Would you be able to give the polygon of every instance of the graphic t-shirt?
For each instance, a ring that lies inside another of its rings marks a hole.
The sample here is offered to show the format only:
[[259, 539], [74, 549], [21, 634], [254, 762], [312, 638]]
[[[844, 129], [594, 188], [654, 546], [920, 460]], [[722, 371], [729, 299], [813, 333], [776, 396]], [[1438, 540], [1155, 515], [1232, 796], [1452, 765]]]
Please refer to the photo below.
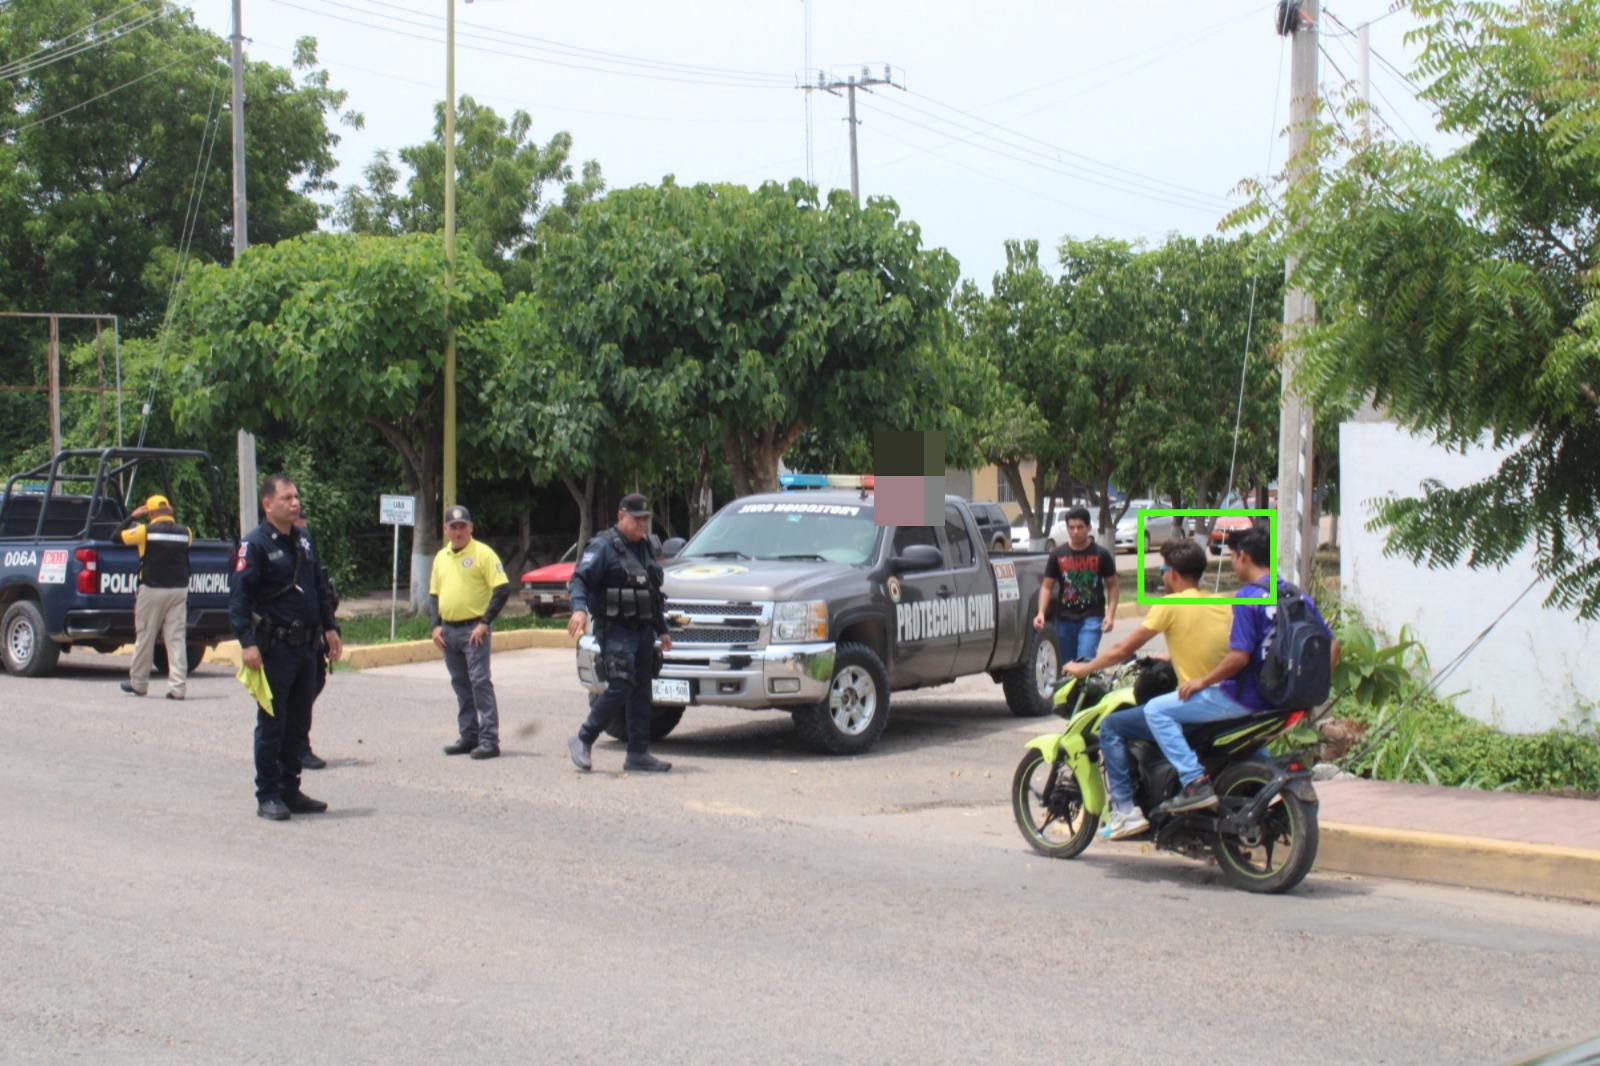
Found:
[[1065, 544], [1054, 551], [1047, 562], [1045, 577], [1056, 582], [1057, 617], [1072, 619], [1104, 616], [1106, 607], [1105, 581], [1117, 576], [1116, 563], [1111, 553], [1099, 545], [1092, 544], [1080, 550]]

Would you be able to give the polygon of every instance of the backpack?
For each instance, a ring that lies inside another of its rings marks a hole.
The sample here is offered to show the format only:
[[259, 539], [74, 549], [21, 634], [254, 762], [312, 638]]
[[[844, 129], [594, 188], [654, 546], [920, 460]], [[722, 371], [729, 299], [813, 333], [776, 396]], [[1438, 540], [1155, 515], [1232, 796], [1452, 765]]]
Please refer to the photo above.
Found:
[[1327, 700], [1331, 685], [1331, 639], [1326, 629], [1318, 620], [1304, 593], [1292, 584], [1280, 581], [1273, 628], [1266, 639], [1257, 686], [1259, 695], [1272, 708], [1312, 709]]

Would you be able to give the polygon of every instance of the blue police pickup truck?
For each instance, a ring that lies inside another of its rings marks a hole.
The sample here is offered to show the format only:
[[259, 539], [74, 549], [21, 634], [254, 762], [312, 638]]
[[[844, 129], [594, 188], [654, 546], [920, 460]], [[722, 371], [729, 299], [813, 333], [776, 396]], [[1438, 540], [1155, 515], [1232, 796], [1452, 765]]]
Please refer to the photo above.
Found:
[[[232, 636], [228, 618], [228, 604], [237, 538], [224, 539], [231, 527], [222, 509], [217, 470], [206, 452], [145, 448], [62, 451], [46, 464], [11, 477], [0, 499], [0, 657], [8, 674], [32, 677], [51, 673], [63, 652], [82, 645], [106, 652], [134, 640], [134, 601], [139, 582], [140, 562], [136, 548], [122, 544], [118, 534], [129, 514], [130, 502], [156, 492], [173, 499], [180, 521], [194, 529], [188, 602], [188, 653], [190, 666], [198, 664], [206, 648]], [[209, 499], [195, 499], [193, 490], [173, 495], [174, 475], [185, 476], [181, 483], [204, 484]], [[165, 670], [164, 649], [157, 648], [157, 670]]]

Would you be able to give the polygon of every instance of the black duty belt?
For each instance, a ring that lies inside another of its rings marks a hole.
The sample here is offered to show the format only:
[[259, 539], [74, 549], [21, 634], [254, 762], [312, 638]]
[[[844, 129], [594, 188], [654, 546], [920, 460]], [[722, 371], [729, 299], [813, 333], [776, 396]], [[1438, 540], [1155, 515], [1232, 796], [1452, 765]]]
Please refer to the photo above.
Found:
[[473, 626], [483, 621], [482, 617], [480, 616], [462, 620], [444, 620], [442, 624], [450, 626]]
[[308, 645], [319, 639], [320, 629], [300, 626], [284, 627], [268, 625], [261, 630], [272, 644], [282, 644], [292, 646]]

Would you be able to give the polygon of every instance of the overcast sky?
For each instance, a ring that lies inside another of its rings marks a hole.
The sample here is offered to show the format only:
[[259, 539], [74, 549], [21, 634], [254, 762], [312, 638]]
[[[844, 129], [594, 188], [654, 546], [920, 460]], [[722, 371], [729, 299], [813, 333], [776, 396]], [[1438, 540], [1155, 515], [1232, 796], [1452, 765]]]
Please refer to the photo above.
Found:
[[[1143, 3], [1072, 0], [809, 0], [812, 64], [842, 78], [867, 62], [878, 77], [887, 63], [898, 86], [858, 94], [861, 194], [891, 196], [931, 243], [952, 250], [966, 275], [988, 284], [1008, 238], [1036, 238], [1048, 250], [1065, 235], [1144, 238], [1213, 232], [1239, 180], [1282, 168], [1289, 52], [1273, 29], [1273, 4], [1243, 0], [1149, 0]], [[700, 0], [677, 4], [606, 0], [559, 4], [529, 0], [457, 0], [457, 90], [501, 111], [528, 110], [541, 143], [558, 129], [571, 132], [577, 159], [598, 159], [612, 188], [676, 177], [680, 182], [785, 180], [806, 174], [806, 94], [794, 87], [805, 65], [807, 4], [799, 0]], [[444, 0], [244, 0], [244, 26], [249, 56], [287, 66], [297, 36], [317, 37], [321, 62], [366, 120], [362, 130], [344, 130], [337, 181], [351, 184], [375, 152], [416, 143], [430, 136], [432, 105], [444, 97]], [[1374, 104], [1404, 136], [1434, 140], [1429, 110], [1382, 60], [1411, 72], [1410, 13], [1389, 14], [1390, 0], [1346, 0], [1326, 6], [1348, 28], [1372, 19]], [[849, 188], [848, 131], [844, 96], [812, 93], [813, 175], [823, 188]], [[1324, 13], [1321, 77], [1330, 88], [1357, 76], [1355, 37]], [[221, 35], [230, 33], [230, 0], [192, 0], [197, 21]]]

